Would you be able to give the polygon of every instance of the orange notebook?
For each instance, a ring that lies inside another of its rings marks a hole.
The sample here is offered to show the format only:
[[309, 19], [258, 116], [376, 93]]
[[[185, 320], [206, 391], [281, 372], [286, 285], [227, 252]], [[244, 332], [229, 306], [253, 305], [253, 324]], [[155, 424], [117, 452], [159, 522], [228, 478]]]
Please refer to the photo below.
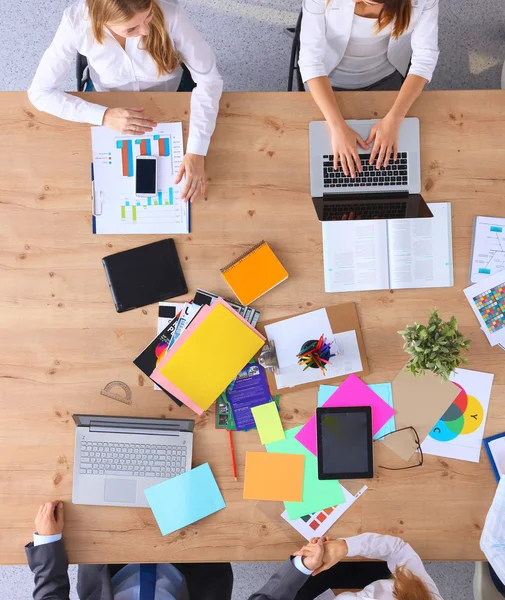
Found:
[[267, 243], [263, 241], [220, 270], [225, 279], [243, 305], [248, 305], [286, 279], [288, 274]]

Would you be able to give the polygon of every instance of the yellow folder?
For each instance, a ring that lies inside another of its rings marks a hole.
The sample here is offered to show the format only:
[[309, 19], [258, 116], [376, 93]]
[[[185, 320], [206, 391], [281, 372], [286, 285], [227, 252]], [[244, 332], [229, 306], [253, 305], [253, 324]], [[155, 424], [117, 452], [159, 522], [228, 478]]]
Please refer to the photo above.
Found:
[[185, 394], [203, 410], [207, 410], [264, 344], [262, 337], [241, 320], [235, 312], [221, 304], [212, 309], [207, 318], [203, 321], [160, 370], [160, 373]]

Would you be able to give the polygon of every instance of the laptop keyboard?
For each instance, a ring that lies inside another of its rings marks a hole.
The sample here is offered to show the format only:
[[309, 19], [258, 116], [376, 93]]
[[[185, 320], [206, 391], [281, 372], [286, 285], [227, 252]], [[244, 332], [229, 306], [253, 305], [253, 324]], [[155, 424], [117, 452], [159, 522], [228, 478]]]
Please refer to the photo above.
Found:
[[408, 152], [400, 152], [397, 156], [396, 162], [391, 158], [388, 167], [382, 167], [378, 171], [375, 166], [369, 164], [370, 154], [360, 154], [363, 173], [356, 172], [356, 177], [354, 178], [345, 175], [340, 165], [336, 172], [333, 167], [334, 155], [323, 155], [323, 167], [324, 189], [335, 189], [379, 186], [394, 186], [404, 188], [408, 187]]
[[175, 446], [102, 442], [89, 442], [81, 441], [79, 473], [84, 474], [170, 478], [184, 473], [186, 469], [187, 450], [185, 446]]
[[323, 208], [323, 221], [336, 221], [341, 220], [344, 215], [348, 218], [351, 213], [353, 213], [353, 219], [369, 220], [374, 219], [387, 219], [404, 218], [406, 213], [407, 206], [407, 202], [386, 202], [378, 204], [366, 203], [360, 204], [356, 202], [349, 204], [337, 202], [332, 202]]

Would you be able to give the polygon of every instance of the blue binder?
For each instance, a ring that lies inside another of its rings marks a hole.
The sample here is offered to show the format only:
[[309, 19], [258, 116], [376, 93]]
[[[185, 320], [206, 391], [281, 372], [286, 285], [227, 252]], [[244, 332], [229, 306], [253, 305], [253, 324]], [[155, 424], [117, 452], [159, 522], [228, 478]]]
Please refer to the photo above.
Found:
[[483, 439], [483, 443], [496, 480], [498, 483], [500, 480], [500, 475], [495, 461], [491, 450], [488, 444], [494, 440], [505, 437], [505, 432], [503, 433], [497, 434], [493, 436]]

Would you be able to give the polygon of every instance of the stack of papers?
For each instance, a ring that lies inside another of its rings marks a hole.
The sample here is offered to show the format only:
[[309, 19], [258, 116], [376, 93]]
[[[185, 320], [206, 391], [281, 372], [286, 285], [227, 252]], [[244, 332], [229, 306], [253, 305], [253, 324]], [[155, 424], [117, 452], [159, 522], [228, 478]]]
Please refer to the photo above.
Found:
[[[395, 410], [358, 378], [354, 375], [350, 375], [333, 393], [323, 405], [326, 407], [335, 407], [370, 406], [372, 409], [372, 432], [375, 437], [395, 413]], [[317, 435], [316, 418], [314, 414], [307, 423], [300, 431], [296, 437], [299, 442], [313, 454], [317, 456]]]
[[[392, 384], [388, 383], [382, 383], [380, 384], [369, 384], [368, 387], [384, 401], [389, 407], [393, 408]], [[322, 407], [339, 387], [339, 386], [320, 385], [318, 393], [318, 407]], [[374, 440], [381, 439], [386, 435], [396, 430], [394, 414], [386, 422], [374, 436]]]
[[340, 483], [336, 480], [319, 480], [317, 458], [296, 440], [296, 436], [302, 427], [295, 427], [285, 431], [285, 439], [271, 444], [267, 444], [266, 448], [269, 453], [276, 453], [302, 455], [304, 459], [303, 488], [303, 495], [300, 501], [291, 501], [285, 502], [285, 508], [290, 520], [296, 519], [319, 510], [344, 503], [345, 499]]
[[210, 306], [204, 305], [176, 341], [168, 350], [151, 375], [151, 379], [198, 414], [208, 409], [264, 344], [264, 338], [242, 317], [222, 299], [218, 299]]

